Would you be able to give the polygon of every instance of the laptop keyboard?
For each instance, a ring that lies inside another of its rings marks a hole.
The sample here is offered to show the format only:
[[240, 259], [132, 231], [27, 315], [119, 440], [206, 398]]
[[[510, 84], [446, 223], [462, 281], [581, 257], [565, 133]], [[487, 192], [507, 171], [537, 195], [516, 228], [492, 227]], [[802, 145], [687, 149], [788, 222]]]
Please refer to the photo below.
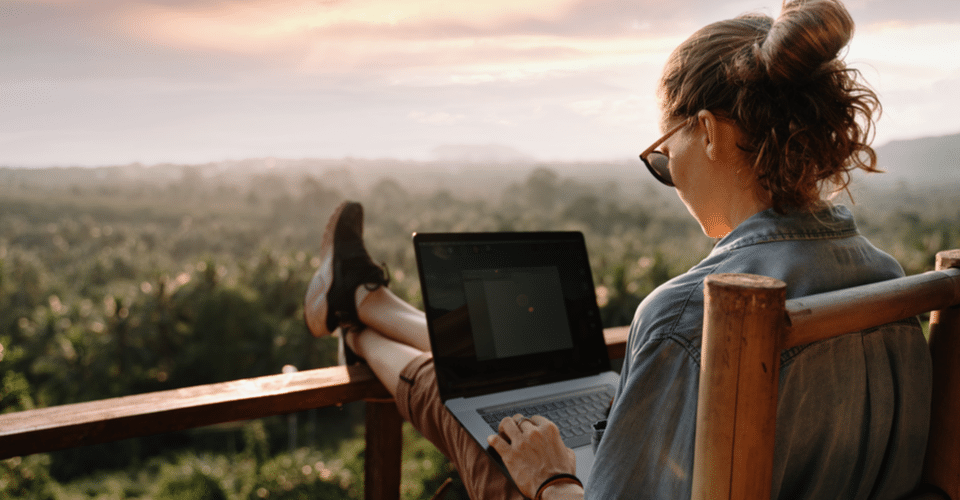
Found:
[[595, 388], [563, 394], [547, 398], [528, 401], [513, 405], [501, 405], [476, 410], [496, 433], [499, 429], [499, 424], [503, 418], [519, 414], [528, 417], [539, 415], [546, 417], [558, 426], [565, 445], [574, 448], [591, 443], [594, 423], [607, 418], [608, 411], [614, 394], [614, 389], [606, 385]]

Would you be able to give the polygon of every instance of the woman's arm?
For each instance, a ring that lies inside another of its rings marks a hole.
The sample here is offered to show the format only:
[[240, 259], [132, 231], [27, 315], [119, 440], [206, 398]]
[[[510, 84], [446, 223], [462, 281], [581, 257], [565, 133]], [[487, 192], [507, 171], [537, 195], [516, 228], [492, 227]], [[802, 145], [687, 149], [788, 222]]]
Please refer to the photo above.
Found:
[[544, 490], [541, 497], [542, 500], [579, 500], [584, 498], [584, 489], [576, 484], [568, 484], [554, 485], [549, 487]]
[[[572, 476], [577, 471], [574, 451], [564, 445], [557, 426], [547, 419], [541, 416], [526, 418], [519, 414], [512, 417], [503, 418], [499, 427], [499, 433], [488, 437], [488, 442], [499, 454], [521, 492], [529, 498], [534, 498], [542, 485], [549, 479], [558, 474], [568, 474]], [[541, 499], [583, 499], [583, 488], [573, 482], [559, 482], [546, 487], [542, 492]]]

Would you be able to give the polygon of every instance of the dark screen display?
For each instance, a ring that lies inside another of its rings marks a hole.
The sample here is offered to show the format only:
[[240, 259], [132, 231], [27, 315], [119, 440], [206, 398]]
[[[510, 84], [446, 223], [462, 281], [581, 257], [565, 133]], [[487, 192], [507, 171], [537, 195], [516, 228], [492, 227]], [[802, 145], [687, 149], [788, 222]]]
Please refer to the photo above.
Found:
[[443, 398], [472, 394], [474, 387], [495, 385], [518, 386], [565, 378], [574, 373], [597, 373], [609, 368], [589, 264], [581, 235], [577, 233], [475, 233], [455, 235], [458, 241], [450, 241], [451, 235], [418, 234], [415, 238], [422, 287], [436, 369], [444, 374], [440, 389]]

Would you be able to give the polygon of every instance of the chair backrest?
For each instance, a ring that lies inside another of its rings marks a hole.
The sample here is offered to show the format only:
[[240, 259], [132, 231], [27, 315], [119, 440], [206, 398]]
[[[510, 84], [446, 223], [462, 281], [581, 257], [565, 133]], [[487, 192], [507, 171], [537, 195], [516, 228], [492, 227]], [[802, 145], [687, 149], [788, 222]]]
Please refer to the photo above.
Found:
[[930, 430], [922, 483], [954, 500], [960, 500], [960, 376], [960, 249], [937, 253], [937, 270], [913, 276], [787, 301], [783, 281], [755, 275], [731, 274], [708, 276], [705, 288], [705, 309], [692, 495], [694, 499], [749, 499], [768, 498], [771, 492], [780, 354], [782, 349], [857, 331], [931, 311], [929, 341], [933, 363], [933, 386]]

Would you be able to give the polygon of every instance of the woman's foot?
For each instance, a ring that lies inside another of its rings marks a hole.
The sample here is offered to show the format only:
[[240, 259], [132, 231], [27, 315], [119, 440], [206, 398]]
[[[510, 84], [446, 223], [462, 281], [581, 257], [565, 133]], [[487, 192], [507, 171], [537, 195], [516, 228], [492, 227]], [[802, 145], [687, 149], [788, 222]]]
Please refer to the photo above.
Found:
[[[321, 245], [320, 259], [321, 263], [309, 284], [305, 300], [305, 320], [311, 333], [318, 337], [329, 335], [339, 327], [344, 331], [361, 329], [364, 325], [357, 316], [355, 294], [362, 284], [368, 291], [387, 285], [389, 280], [383, 268], [374, 263], [365, 249], [362, 236], [363, 224], [363, 210], [361, 204], [354, 202], [344, 202], [333, 213], [327, 225]], [[347, 360], [356, 362], [357, 357], [350, 351], [346, 355]], [[349, 351], [348, 347], [344, 346], [344, 351]]]

